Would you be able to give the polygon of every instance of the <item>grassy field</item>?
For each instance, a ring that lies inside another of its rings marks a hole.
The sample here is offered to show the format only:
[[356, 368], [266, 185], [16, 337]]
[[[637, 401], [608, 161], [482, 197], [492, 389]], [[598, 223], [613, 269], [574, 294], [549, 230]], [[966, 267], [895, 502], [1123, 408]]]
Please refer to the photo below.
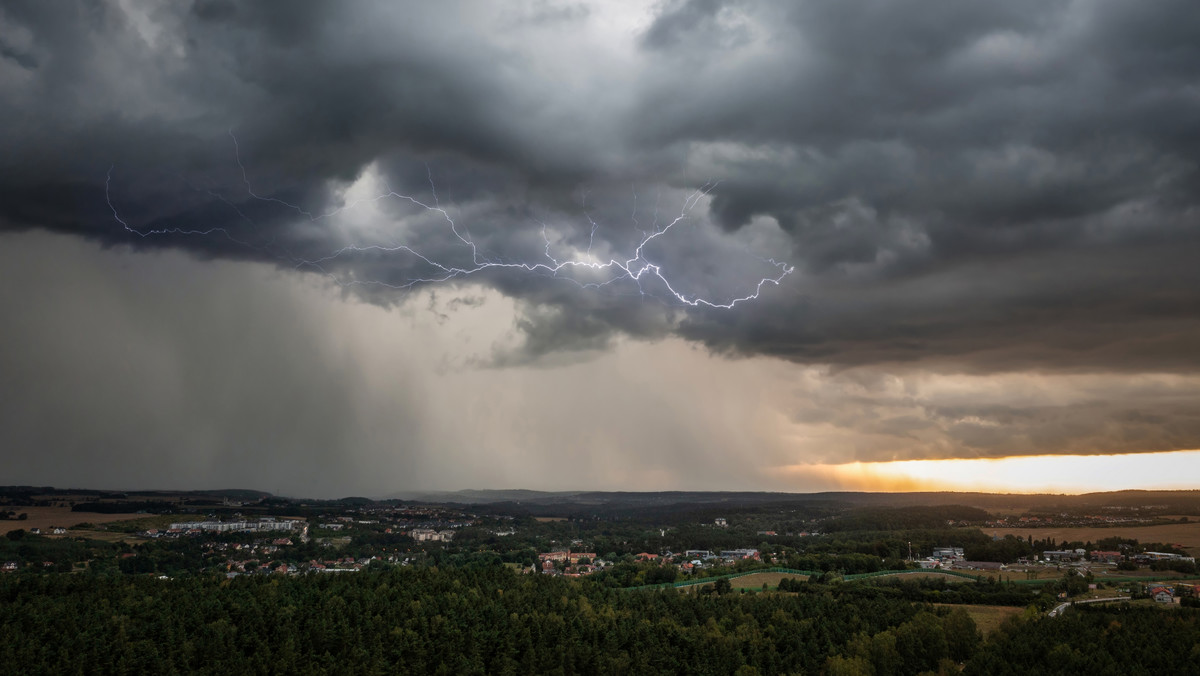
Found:
[[739, 577], [730, 580], [731, 586], [736, 589], [760, 589], [765, 582], [768, 588], [776, 588], [781, 580], [786, 578], [790, 579], [807, 580], [808, 576], [794, 574], [790, 573], [764, 572], [765, 573], [754, 573]]
[[[765, 582], [768, 589], [775, 589], [781, 580], [785, 578], [800, 580], [808, 580], [808, 576], [791, 573], [771, 572], [758, 572], [730, 578], [731, 587], [735, 589], [761, 589]], [[971, 580], [956, 576], [930, 571], [918, 571], [914, 572], [880, 576], [864, 579], [864, 581], [892, 579], [896, 577], [902, 577], [906, 579], [937, 578], [953, 582], [971, 582]], [[691, 585], [680, 588], [689, 591], [696, 591], [713, 583], [709, 583]]]
[[1061, 579], [1066, 571], [1066, 567], [1061, 570], [1051, 567], [1030, 567], [1028, 570], [1014, 567], [1004, 572], [1002, 577], [1006, 580], [1054, 579]]
[[6, 520], [0, 521], [0, 534], [19, 529], [39, 528], [45, 531], [54, 526], [70, 528], [76, 524], [83, 523], [99, 524], [134, 520], [146, 516], [135, 514], [105, 514], [81, 512], [73, 512], [67, 507], [14, 507], [9, 509], [18, 513], [26, 513], [29, 517], [25, 520]]
[[[949, 575], [944, 573], [933, 571], [913, 571], [880, 576], [869, 578], [863, 578], [866, 580], [889, 580], [895, 578], [900, 578], [906, 580], [933, 579], [942, 579], [948, 582], [954, 582], [961, 583], [972, 582], [972, 580], [956, 575]], [[975, 571], [963, 571], [969, 574], [975, 574]]]
[[145, 541], [144, 539], [129, 533], [117, 532], [102, 530], [68, 530], [66, 535], [56, 537], [78, 537], [110, 543], [122, 543], [134, 544]]
[[1154, 571], [1146, 568], [1142, 568], [1134, 571], [1130, 571], [1110, 570], [1106, 572], [1095, 573], [1096, 579], [1102, 581], [1107, 577], [1130, 578], [1144, 578], [1148, 580], [1156, 580], [1161, 579], [1168, 580], [1185, 578], [1190, 576], [1183, 573], [1179, 573], [1174, 571]]
[[1040, 539], [1053, 538], [1060, 542], [1069, 541], [1092, 542], [1111, 537], [1135, 538], [1140, 542], [1158, 542], [1181, 545], [1191, 556], [1200, 556], [1200, 520], [1190, 523], [1149, 526], [1085, 527], [1071, 528], [984, 528], [985, 533], [1002, 537], [1010, 534], [1023, 539], [1032, 536], [1035, 540]]
[[[1144, 568], [1132, 571], [1123, 571], [1108, 567], [1095, 566], [1090, 569], [1097, 582], [1102, 582], [1109, 578], [1122, 578], [1166, 579], [1183, 578], [1184, 574], [1171, 571], [1154, 571]], [[1060, 571], [1052, 567], [1033, 569], [1031, 574], [1018, 570], [1005, 571], [1004, 579], [1021, 580], [1033, 579], [1042, 580], [1052, 580], [1061, 579], [1070, 568], [1064, 566]]]
[[165, 515], [135, 515], [129, 518], [108, 526], [108, 530], [117, 532], [130, 533], [152, 529], [167, 529], [172, 522], [202, 520], [192, 515], [169, 514]]
[[960, 608], [965, 610], [975, 623], [980, 632], [986, 636], [993, 632], [1002, 624], [1005, 619], [1023, 612], [1024, 608], [1009, 606], [969, 605], [933, 604], [943, 607], [954, 609]]
[[[808, 576], [789, 573], [769, 572], [762, 572], [758, 573], [750, 573], [739, 577], [729, 578], [732, 589], [761, 590], [763, 583], [767, 584], [768, 589], [775, 589], [783, 578], [799, 580], [807, 580]], [[695, 584], [679, 587], [680, 591], [695, 593], [705, 587], [711, 586], [713, 582]]]

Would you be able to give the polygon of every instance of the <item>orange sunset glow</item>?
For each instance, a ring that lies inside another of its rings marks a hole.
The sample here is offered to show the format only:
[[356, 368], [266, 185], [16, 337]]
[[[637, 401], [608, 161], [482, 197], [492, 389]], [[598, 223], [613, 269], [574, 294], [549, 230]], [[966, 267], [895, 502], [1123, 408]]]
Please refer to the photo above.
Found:
[[1165, 490], [1194, 488], [1196, 479], [1200, 474], [1200, 450], [1099, 455], [1046, 455], [967, 459], [913, 460], [882, 462], [857, 462], [841, 464], [792, 465], [780, 468], [784, 474], [798, 480], [822, 483], [843, 490], [882, 491], [968, 491], [1022, 493], [1080, 493], [1132, 489], [1152, 489]]

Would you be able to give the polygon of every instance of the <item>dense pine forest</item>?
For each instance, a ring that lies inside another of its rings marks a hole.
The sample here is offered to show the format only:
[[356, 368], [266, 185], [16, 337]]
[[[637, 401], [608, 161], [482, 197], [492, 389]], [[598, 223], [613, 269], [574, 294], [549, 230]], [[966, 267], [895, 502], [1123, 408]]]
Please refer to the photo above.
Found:
[[911, 600], [922, 592], [867, 584], [796, 584], [777, 592], [743, 593], [723, 587], [704, 592], [615, 589], [588, 581], [515, 573], [500, 565], [460, 569], [402, 568], [351, 574], [224, 578], [200, 576], [163, 580], [148, 576], [41, 575], [0, 577], [0, 672], [11, 674], [173, 674], [473, 673], [610, 674], [620, 673], [775, 674], [1061, 673], [1128, 674], [1197, 673], [1200, 655], [1200, 611], [1128, 607], [1077, 610], [1052, 619], [1030, 607], [984, 641], [964, 610]]

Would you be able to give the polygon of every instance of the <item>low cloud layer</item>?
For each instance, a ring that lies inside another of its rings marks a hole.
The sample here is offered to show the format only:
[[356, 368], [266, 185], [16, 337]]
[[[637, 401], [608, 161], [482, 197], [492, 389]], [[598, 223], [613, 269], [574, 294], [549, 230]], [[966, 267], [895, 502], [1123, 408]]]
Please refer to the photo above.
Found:
[[730, 360], [678, 339], [650, 342], [626, 340], [535, 367], [494, 367], [495, 355], [522, 344], [522, 313], [512, 301], [479, 286], [469, 295], [420, 291], [401, 309], [351, 299], [306, 273], [274, 271], [269, 265], [197, 261], [179, 252], [135, 253], [42, 233], [0, 236], [0, 297], [12, 327], [0, 335], [0, 371], [12, 396], [0, 410], [9, 481], [114, 488], [248, 486], [294, 495], [386, 494], [401, 489], [523, 486], [547, 489], [735, 489], [816, 490], [856, 486], [841, 476], [798, 471], [797, 466], [913, 459], [1187, 449], [1200, 434], [1200, 416], [1194, 403], [1200, 377], [1189, 375], [1011, 373], [1004, 375], [940, 374], [902, 368], [799, 365], [764, 357]]
[[[471, 352], [470, 369], [558, 375], [647, 346], [703, 346], [708, 364], [788, 363], [789, 373], [823, 372], [818, 389], [788, 393], [771, 409], [821, 443], [777, 451], [819, 459], [1160, 450], [1200, 447], [1195, 379], [1200, 341], [1200, 92], [1200, 19], [1185, 0], [1013, 2], [992, 6], [945, 2], [780, 3], [703, 0], [611, 4], [544, 0], [514, 3], [293, 2], [283, 6], [210, 0], [165, 4], [128, 0], [63, 4], [19, 0], [0, 7], [0, 149], [0, 237], [23, 250], [10, 256], [4, 310], [65, 319], [76, 331], [110, 322], [137, 331], [140, 293], [159, 294], [182, 259], [213, 267], [243, 291], [274, 267], [288, 286], [340, 284], [346, 306], [401, 312], [472, 316], [497, 337]], [[244, 366], [247, 413], [289, 388], [291, 365], [312, 363], [332, 394], [349, 385], [355, 348], [312, 359], [316, 344], [351, 330], [304, 293], [266, 310], [231, 290], [232, 308], [210, 305], [162, 321], [176, 341], [215, 346], [186, 359], [200, 371], [175, 386], [191, 392], [231, 351], [232, 334], [257, 314], [289, 328], [258, 339]], [[734, 310], [689, 306], [649, 275], [641, 284], [596, 273], [495, 268], [431, 285], [450, 266], [559, 260], [630, 260], [642, 240], [682, 215], [680, 224], [642, 250], [684, 298], [726, 303], [793, 269]], [[88, 371], [52, 367], [70, 347], [50, 325], [33, 323], [5, 336], [26, 346], [4, 375], [43, 363], [37, 388], [4, 400], [41, 419]], [[149, 257], [119, 255], [145, 279], [119, 312], [99, 313], [106, 274], [30, 231], [48, 231]], [[365, 443], [347, 429], [382, 390], [337, 397], [298, 434], [334, 447]], [[877, 384], [888, 376], [917, 389], [957, 379], [1006, 393], [993, 399], [930, 393], [905, 400]], [[22, 265], [89, 282], [76, 296], [39, 284]], [[413, 402], [397, 418], [419, 428], [429, 415]], [[168, 388], [155, 368], [129, 382]], [[228, 421], [231, 411], [200, 408], [199, 418]], [[1024, 388], [1051, 381], [1041, 399]]]

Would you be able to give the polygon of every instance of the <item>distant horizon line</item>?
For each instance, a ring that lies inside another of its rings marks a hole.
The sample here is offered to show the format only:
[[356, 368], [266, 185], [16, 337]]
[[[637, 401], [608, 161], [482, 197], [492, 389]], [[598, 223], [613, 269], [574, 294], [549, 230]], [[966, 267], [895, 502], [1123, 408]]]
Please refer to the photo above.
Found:
[[[587, 494], [663, 495], [678, 494], [814, 496], [825, 495], [971, 495], [1029, 497], [1075, 497], [1129, 493], [1200, 493], [1200, 488], [1115, 488], [1077, 492], [962, 489], [937, 488], [895, 489], [867, 489], [839, 488], [805, 491], [750, 489], [677, 489], [655, 490], [576, 489], [554, 490], [514, 488], [409, 489], [399, 490], [387, 495], [369, 495], [351, 494], [328, 498], [281, 493], [249, 488], [125, 488], [65, 487], [46, 484], [0, 484], [0, 493], [20, 489], [45, 489], [70, 493], [101, 493], [207, 495], [242, 492], [260, 494], [265, 497], [305, 500], [333, 501], [356, 499], [376, 501], [416, 499], [420, 496], [457, 495], [475, 493], [522, 493], [552, 496], [559, 495], [565, 496]], [[850, 466], [856, 462], [838, 466]]]
[[[999, 492], [1026, 495], [1081, 495], [1132, 490], [1155, 491], [1186, 491], [1200, 489], [1200, 450], [1184, 450], [1111, 453], [1015, 455], [999, 457], [924, 459], [819, 464], [797, 464], [775, 468], [780, 473], [797, 481], [818, 482], [844, 489], [856, 488], [884, 492], [928, 492], [932, 491]], [[1195, 478], [1181, 481], [1171, 479], [1179, 476]]]

